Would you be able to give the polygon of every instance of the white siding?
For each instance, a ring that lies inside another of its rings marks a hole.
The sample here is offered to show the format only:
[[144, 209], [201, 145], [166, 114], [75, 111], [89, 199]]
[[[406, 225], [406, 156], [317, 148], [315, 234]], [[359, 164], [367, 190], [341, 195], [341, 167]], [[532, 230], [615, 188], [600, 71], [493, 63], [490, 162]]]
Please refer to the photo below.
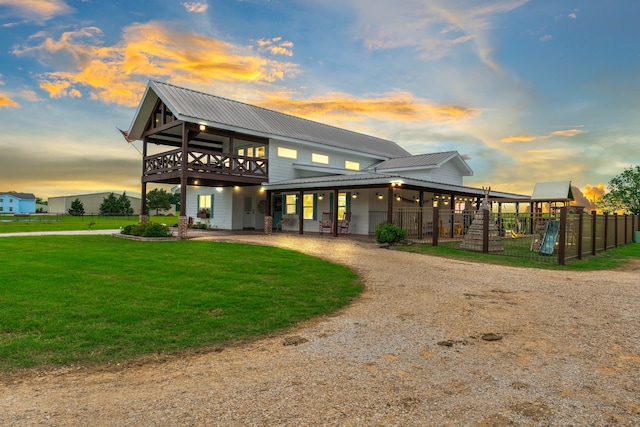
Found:
[[454, 162], [450, 161], [444, 164], [439, 168], [434, 170], [432, 174], [432, 181], [456, 185], [463, 185], [463, 177], [460, 170], [455, 166]]

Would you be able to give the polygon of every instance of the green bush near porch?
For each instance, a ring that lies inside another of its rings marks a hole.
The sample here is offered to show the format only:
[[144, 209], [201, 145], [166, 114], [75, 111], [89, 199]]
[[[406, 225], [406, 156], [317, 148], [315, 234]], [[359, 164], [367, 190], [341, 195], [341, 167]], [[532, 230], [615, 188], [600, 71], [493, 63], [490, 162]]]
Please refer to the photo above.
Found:
[[347, 304], [363, 290], [356, 274], [348, 268], [293, 251], [264, 246], [201, 241], [142, 242], [105, 236], [0, 237], [0, 277], [4, 278], [0, 284], [0, 372], [32, 367], [46, 368], [61, 365], [86, 365], [119, 361], [147, 355], [176, 353], [190, 350], [213, 349], [241, 340], [247, 340], [290, 327], [301, 321], [332, 312]]

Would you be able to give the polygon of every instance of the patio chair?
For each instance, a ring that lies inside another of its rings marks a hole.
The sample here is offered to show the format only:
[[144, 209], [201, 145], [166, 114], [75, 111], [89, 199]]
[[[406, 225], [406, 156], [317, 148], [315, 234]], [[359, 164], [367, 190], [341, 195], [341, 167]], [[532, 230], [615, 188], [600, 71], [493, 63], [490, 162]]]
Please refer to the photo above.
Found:
[[327, 230], [332, 233], [332, 213], [330, 212], [324, 212], [320, 221], [319, 222], [319, 232], [323, 234], [325, 230]]
[[345, 212], [343, 216], [343, 219], [338, 222], [338, 234], [348, 234], [348, 233], [350, 222], [351, 213], [349, 212]]

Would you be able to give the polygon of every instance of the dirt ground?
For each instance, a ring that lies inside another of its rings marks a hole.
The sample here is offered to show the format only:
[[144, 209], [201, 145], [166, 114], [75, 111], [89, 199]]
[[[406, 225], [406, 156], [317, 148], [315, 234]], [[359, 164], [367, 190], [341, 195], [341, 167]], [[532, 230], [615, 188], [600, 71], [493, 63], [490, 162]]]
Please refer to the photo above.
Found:
[[290, 425], [508, 426], [513, 425], [544, 426], [590, 425], [640, 426], [640, 260], [616, 271], [578, 272], [521, 269], [464, 262], [376, 248], [375, 244], [341, 239], [281, 236], [237, 236], [233, 240], [291, 248], [348, 265], [360, 274], [367, 289], [354, 303], [334, 315], [302, 324], [287, 332], [245, 344], [168, 357], [150, 357], [126, 363], [89, 368], [74, 366], [48, 371], [31, 371], [0, 377], [0, 425], [14, 426], [53, 425], [141, 426]]

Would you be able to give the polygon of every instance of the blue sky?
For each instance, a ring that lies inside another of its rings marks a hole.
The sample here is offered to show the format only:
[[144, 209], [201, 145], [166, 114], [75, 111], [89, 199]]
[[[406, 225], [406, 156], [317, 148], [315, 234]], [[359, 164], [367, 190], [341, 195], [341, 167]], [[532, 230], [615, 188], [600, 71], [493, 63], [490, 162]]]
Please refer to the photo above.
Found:
[[530, 195], [536, 182], [570, 180], [590, 197], [600, 194], [608, 181], [625, 168], [640, 163], [640, 4], [637, 0], [529, 0], [419, 0], [222, 0], [199, 2], [141, 0], [137, 1], [0, 0], [0, 191], [34, 192], [39, 197], [106, 191], [139, 193], [140, 155], [115, 129], [128, 127], [149, 78], [223, 96], [396, 141], [413, 154], [458, 150], [475, 172], [464, 184]]

